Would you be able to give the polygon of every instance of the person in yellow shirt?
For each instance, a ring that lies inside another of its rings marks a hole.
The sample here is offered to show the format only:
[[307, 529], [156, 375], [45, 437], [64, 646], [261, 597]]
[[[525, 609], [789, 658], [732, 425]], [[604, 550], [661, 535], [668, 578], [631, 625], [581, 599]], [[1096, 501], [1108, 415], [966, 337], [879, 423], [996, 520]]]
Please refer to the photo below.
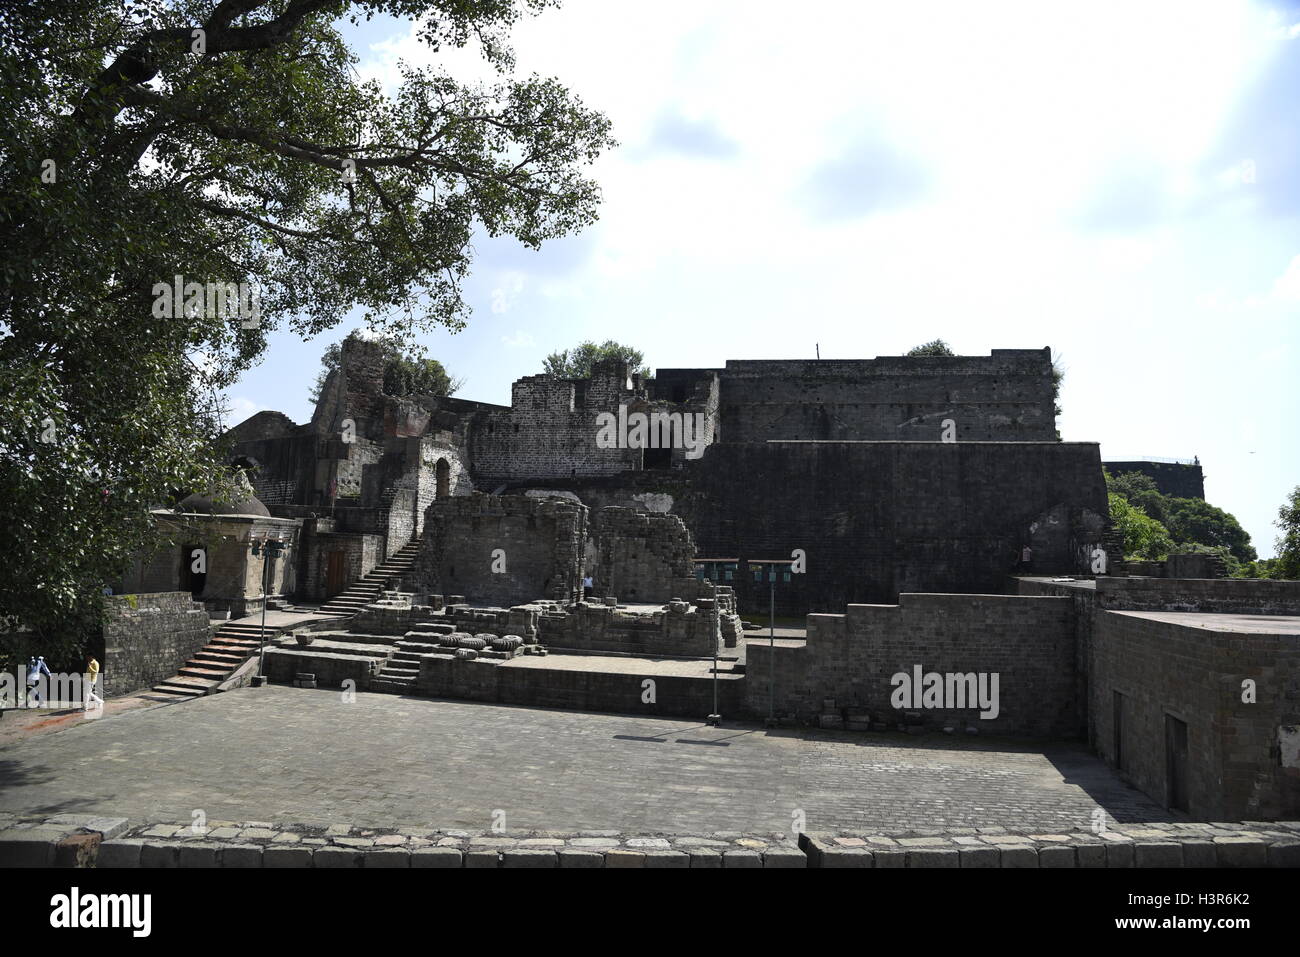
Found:
[[89, 661], [85, 678], [84, 711], [90, 711], [93, 707], [97, 709], [103, 707], [103, 699], [95, 693], [96, 685], [100, 669], [99, 662], [92, 656]]

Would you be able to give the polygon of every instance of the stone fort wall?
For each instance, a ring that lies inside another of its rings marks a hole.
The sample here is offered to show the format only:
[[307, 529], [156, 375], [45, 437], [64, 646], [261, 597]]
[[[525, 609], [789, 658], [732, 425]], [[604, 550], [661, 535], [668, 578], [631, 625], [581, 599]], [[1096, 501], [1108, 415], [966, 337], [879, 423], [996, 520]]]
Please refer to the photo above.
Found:
[[[842, 615], [809, 614], [806, 646], [776, 646], [776, 713], [815, 721], [827, 713], [840, 721], [869, 723], [883, 730], [902, 725], [930, 730], [952, 727], [957, 734], [972, 726], [981, 733], [1014, 734], [1053, 737], [1083, 737], [1076, 697], [1073, 609], [1068, 598], [904, 593], [896, 605], [850, 605]], [[981, 720], [978, 708], [893, 708], [891, 677], [897, 673], [911, 674], [918, 664], [924, 673], [998, 673], [998, 716]], [[762, 641], [751, 641], [747, 647], [746, 706], [751, 715], [767, 714], [772, 650]]]
[[1034, 350], [993, 350], [990, 356], [916, 357], [881, 357], [870, 360], [729, 360], [720, 376], [722, 440], [726, 442], [761, 442], [776, 439], [878, 440], [939, 440], [944, 419], [953, 419], [958, 441], [1053, 441], [1056, 437], [1050, 349]]
[[[807, 572], [776, 588], [778, 608], [785, 613], [842, 609], [846, 604], [892, 602], [903, 592], [1000, 593], [1006, 589], [1006, 576], [1018, 566], [1024, 545], [1032, 545], [1036, 573], [1087, 573], [1088, 546], [1101, 540], [1108, 508], [1097, 445], [1089, 443], [776, 442], [761, 444], [715, 444], [685, 474], [672, 504], [693, 532], [701, 558], [789, 559], [794, 548], [806, 551]], [[744, 612], [769, 600], [765, 584], [752, 595], [742, 575], [736, 587]]]

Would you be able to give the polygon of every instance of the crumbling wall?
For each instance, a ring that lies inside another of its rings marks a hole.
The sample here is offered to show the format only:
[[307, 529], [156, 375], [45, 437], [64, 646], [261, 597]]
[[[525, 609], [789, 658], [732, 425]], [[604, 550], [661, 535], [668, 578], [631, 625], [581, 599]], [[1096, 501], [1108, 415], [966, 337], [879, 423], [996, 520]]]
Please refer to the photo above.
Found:
[[[469, 433], [470, 458], [477, 483], [482, 486], [544, 478], [571, 478], [621, 474], [646, 468], [667, 469], [681, 465], [688, 456], [680, 430], [663, 440], [676, 444], [667, 450], [631, 446], [630, 416], [660, 414], [682, 416], [699, 416], [692, 440], [704, 443], [712, 441], [716, 403], [708, 405], [715, 393], [706, 384], [679, 403], [650, 397], [650, 382], [630, 373], [626, 362], [597, 362], [589, 379], [570, 380], [541, 375], [518, 380], [513, 384], [511, 409], [475, 415]], [[601, 447], [597, 442], [604, 412], [617, 417], [622, 447]]]
[[588, 509], [581, 505], [563, 500], [477, 494], [434, 501], [427, 510], [419, 555], [412, 578], [419, 593], [464, 596], [471, 603], [508, 606], [540, 598], [564, 602], [574, 601], [581, 595]]
[[590, 526], [591, 542], [586, 573], [593, 578], [594, 596], [615, 596], [627, 603], [662, 603], [674, 598], [691, 598], [697, 589], [694, 573], [695, 543], [680, 516], [616, 507], [596, 509], [592, 514]]
[[559, 613], [543, 613], [539, 619], [539, 638], [544, 645], [554, 650], [593, 653], [613, 653], [648, 656], [711, 657], [719, 647], [723, 636], [720, 613], [713, 599], [697, 599], [693, 605], [685, 600], [671, 602], [661, 610], [645, 612], [628, 612], [612, 606], [592, 604], [576, 604]]

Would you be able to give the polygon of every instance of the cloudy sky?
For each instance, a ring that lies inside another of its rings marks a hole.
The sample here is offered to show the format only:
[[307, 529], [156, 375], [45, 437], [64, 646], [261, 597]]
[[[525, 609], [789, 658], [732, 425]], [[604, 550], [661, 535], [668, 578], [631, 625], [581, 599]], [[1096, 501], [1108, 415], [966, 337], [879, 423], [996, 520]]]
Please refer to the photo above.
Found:
[[[1263, 556], [1272, 555], [1276, 509], [1300, 477], [1300, 3], [1188, 2], [800, 3], [568, 0], [516, 29], [517, 72], [555, 76], [611, 119], [621, 145], [594, 168], [605, 198], [598, 225], [533, 253], [511, 240], [481, 240], [467, 294], [474, 311], [466, 331], [426, 337], [431, 353], [465, 381], [464, 398], [508, 404], [512, 380], [539, 372], [544, 355], [587, 338], [614, 338], [643, 349], [650, 367], [720, 366], [729, 358], [892, 356], [939, 336], [961, 354], [1050, 346], [1066, 368], [1059, 425], [1065, 440], [1101, 442], [1103, 459], [1200, 456], [1209, 500], [1239, 516]], [[301, 423], [311, 416], [306, 396], [323, 348], [347, 327], [312, 342], [275, 334], [265, 360], [230, 393], [236, 421], [259, 409], [277, 408]], [[432, 63], [409, 23], [380, 19], [348, 31], [367, 76], [395, 83], [398, 62]], [[455, 51], [437, 61], [460, 78], [481, 75], [474, 51]]]

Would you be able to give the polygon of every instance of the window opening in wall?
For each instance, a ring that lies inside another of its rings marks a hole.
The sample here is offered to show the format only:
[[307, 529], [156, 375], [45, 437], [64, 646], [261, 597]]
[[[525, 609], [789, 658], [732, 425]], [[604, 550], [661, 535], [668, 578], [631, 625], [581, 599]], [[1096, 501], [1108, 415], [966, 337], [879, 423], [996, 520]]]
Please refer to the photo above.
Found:
[[435, 466], [436, 488], [435, 494], [437, 499], [442, 499], [449, 496], [449, 480], [450, 468], [446, 459], [439, 459]]
[[643, 450], [643, 468], [648, 470], [653, 469], [670, 469], [672, 462], [672, 447], [664, 448], [648, 448]]

